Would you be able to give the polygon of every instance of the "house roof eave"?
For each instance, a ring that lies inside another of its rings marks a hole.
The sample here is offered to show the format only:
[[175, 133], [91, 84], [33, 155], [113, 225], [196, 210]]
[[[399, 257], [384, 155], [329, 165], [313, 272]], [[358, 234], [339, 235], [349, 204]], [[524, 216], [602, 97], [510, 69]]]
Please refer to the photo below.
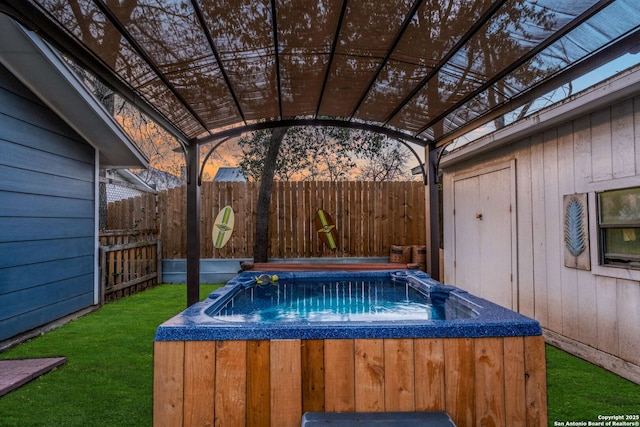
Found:
[[69, 66], [49, 45], [4, 14], [0, 14], [0, 38], [3, 42], [0, 46], [0, 63], [8, 69], [45, 104], [90, 144], [100, 152], [100, 166], [104, 168], [148, 168], [148, 160], [105, 108], [88, 90]]
[[539, 133], [558, 125], [575, 119], [629, 98], [640, 94], [640, 65], [630, 69], [585, 90], [565, 100], [533, 114], [510, 125], [489, 134], [460, 148], [444, 154], [440, 163], [441, 169], [446, 169], [483, 154], [524, 139], [534, 134]]

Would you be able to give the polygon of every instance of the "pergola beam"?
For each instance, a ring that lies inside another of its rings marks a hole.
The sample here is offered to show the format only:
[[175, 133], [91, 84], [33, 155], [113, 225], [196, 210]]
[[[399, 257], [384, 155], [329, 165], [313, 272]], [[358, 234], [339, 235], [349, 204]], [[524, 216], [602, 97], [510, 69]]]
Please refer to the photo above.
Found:
[[326, 88], [327, 83], [330, 75], [333, 62], [335, 55], [335, 51], [338, 44], [341, 32], [342, 24], [346, 13], [348, 0], [343, 0], [340, 15], [337, 23], [333, 41], [331, 45], [331, 49], [325, 75], [320, 92], [315, 115], [317, 117], [319, 113], [324, 96]]
[[426, 242], [427, 246], [426, 265], [426, 271], [436, 280], [440, 280], [440, 259], [439, 255], [440, 251], [440, 205], [438, 183], [437, 177], [438, 171], [438, 149], [433, 144], [426, 149], [425, 161], [427, 178], [427, 186], [425, 194], [426, 211], [427, 215], [426, 226]]
[[274, 49], [274, 55], [276, 74], [276, 79], [278, 99], [278, 108], [279, 116], [281, 119], [283, 115], [282, 110], [282, 89], [281, 78], [280, 65], [279, 42], [278, 36], [277, 13], [276, 0], [271, 0], [272, 20], [272, 29]]
[[205, 120], [197, 113], [193, 107], [181, 94], [167, 76], [160, 68], [145, 50], [138, 41], [128, 30], [125, 26], [112, 11], [111, 8], [107, 7], [104, 2], [93, 0], [96, 6], [107, 18], [111, 23], [126, 40], [136, 53], [149, 67], [153, 71], [157, 77], [180, 103], [192, 116], [205, 131], [209, 131]]
[[362, 93], [360, 98], [351, 113], [350, 118], [353, 118], [371, 90], [372, 89], [380, 74], [388, 62], [394, 52], [402, 37], [406, 31], [414, 17], [417, 13], [424, 0], [416, 0], [410, 11], [405, 18], [403, 23], [395, 37], [383, 60], [380, 62], [376, 71], [373, 75], [366, 89]]
[[334, 119], [315, 119], [288, 119], [273, 121], [268, 121], [255, 123], [228, 129], [205, 136], [196, 140], [197, 144], [205, 144], [226, 137], [236, 137], [244, 133], [252, 131], [282, 127], [303, 126], [337, 127], [369, 131], [383, 134], [393, 139], [402, 140], [424, 147], [432, 143], [431, 140], [414, 136], [391, 128], [373, 124]]
[[218, 65], [221, 74], [223, 78], [242, 121], [246, 123], [246, 119], [237, 96], [236, 92], [233, 87], [230, 79], [217, 49], [211, 35], [202, 12], [196, 0], [192, 0], [191, 3], [196, 15], [196, 17], [200, 25], [205, 36]]
[[68, 34], [42, 15], [40, 11], [28, 2], [19, 0], [17, 5], [10, 5], [0, 4], [0, 12], [8, 15], [27, 28], [41, 36], [57, 49], [73, 58], [82, 66], [108, 86], [121, 97], [134, 106], [155, 122], [180, 143], [183, 147], [189, 144], [189, 138], [161, 113], [150, 105], [146, 100], [115, 76], [112, 70], [108, 69], [92, 52], [83, 45], [72, 42]]
[[232, 137], [235, 137], [247, 132], [265, 129], [272, 129], [280, 127], [303, 126], [312, 126], [337, 127], [362, 130], [379, 133], [396, 140], [406, 146], [417, 159], [422, 172], [423, 182], [427, 184], [427, 172], [418, 154], [408, 143], [414, 143], [423, 147], [430, 145], [434, 145], [434, 141], [429, 141], [413, 137], [404, 133], [385, 127], [363, 123], [332, 119], [290, 119], [258, 123], [237, 127], [206, 136], [197, 140], [197, 144], [206, 144], [219, 139], [227, 140]]
[[396, 107], [384, 121], [385, 124], [389, 123], [428, 83], [453, 57], [480, 29], [496, 12], [507, 0], [497, 0], [469, 29], [443, 57], [440, 61], [400, 103]]
[[186, 255], [187, 271], [187, 307], [199, 302], [200, 270], [200, 186], [198, 185], [199, 165], [199, 147], [196, 143], [187, 147], [187, 173], [188, 177], [187, 190], [187, 226], [186, 235], [187, 251]]
[[[569, 23], [554, 33], [543, 42], [539, 44], [498, 73], [481, 85], [460, 99], [447, 109], [424, 125], [421, 129], [416, 132], [415, 137], [419, 135], [431, 128], [435, 128], [437, 123], [444, 120], [451, 114], [472, 100], [517, 69], [573, 30], [578, 27], [584, 22], [610, 4], [613, 0], [601, 0], [588, 9]], [[522, 93], [533, 90], [530, 88]], [[496, 107], [488, 108], [488, 111]]]
[[489, 122], [512, 111], [517, 107], [536, 100], [552, 90], [588, 73], [612, 60], [636, 49], [640, 44], [640, 29], [637, 29], [604, 49], [599, 51], [583, 61], [576, 64], [519, 96], [513, 98], [496, 108], [461, 127], [435, 140], [436, 146], [439, 147], [448, 145], [457, 139], [474, 130], [480, 126]]

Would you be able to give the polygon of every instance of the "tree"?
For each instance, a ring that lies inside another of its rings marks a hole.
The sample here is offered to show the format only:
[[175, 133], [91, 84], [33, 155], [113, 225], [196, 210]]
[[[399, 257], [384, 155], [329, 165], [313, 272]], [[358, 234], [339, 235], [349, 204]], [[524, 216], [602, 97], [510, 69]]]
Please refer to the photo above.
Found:
[[[238, 164], [247, 178], [254, 181], [259, 181], [262, 179], [268, 151], [272, 143], [272, 130], [259, 130], [244, 136], [238, 140], [238, 144], [242, 152], [242, 157]], [[275, 161], [274, 168], [274, 179], [283, 180], [290, 180], [296, 173], [309, 166], [309, 160], [307, 156], [307, 148], [302, 144], [295, 143], [294, 137], [290, 136], [295, 132], [295, 128], [290, 128], [288, 133], [284, 133], [282, 141], [278, 141], [284, 144], [284, 148]]]
[[[349, 178], [357, 166], [357, 159], [375, 158], [389, 142], [385, 136], [373, 132], [357, 131], [342, 128], [320, 127], [290, 127], [285, 134], [279, 156], [276, 160], [274, 178], [280, 180], [324, 180], [335, 181]], [[251, 133], [239, 139], [238, 143], [243, 153], [239, 165], [247, 178], [257, 181], [261, 179], [267, 153], [270, 143], [270, 131], [264, 130]]]
[[178, 177], [182, 176], [182, 169], [185, 163], [184, 156], [181, 151], [175, 151], [179, 143], [162, 128], [138, 110], [133, 108], [120, 97], [115, 97], [115, 102], [116, 108], [115, 117], [129, 136], [135, 142], [137, 146], [147, 157], [151, 166]]
[[239, 163], [245, 174], [252, 179], [261, 181], [256, 209], [257, 214], [255, 234], [254, 255], [254, 262], [266, 262], [268, 258], [268, 214], [270, 206], [273, 181], [277, 174], [280, 178], [290, 178], [297, 173], [302, 173], [305, 169], [309, 172], [307, 176], [319, 177], [317, 165], [320, 157], [325, 163], [330, 159], [327, 155], [331, 152], [327, 147], [331, 143], [334, 149], [332, 158], [333, 170], [342, 171], [331, 175], [335, 178], [346, 173], [345, 169], [339, 167], [340, 163], [349, 167], [355, 166], [351, 154], [361, 156], [379, 152], [383, 145], [384, 137], [370, 132], [351, 132], [343, 128], [294, 127], [290, 128], [277, 128], [271, 131], [258, 131], [240, 139], [239, 144], [244, 154], [243, 159]]
[[270, 136], [263, 168], [262, 171], [261, 181], [256, 209], [257, 210], [254, 250], [254, 262], [266, 262], [268, 258], [268, 215], [271, 199], [271, 193], [277, 161], [284, 137], [288, 128], [277, 128], [272, 131]]
[[360, 168], [361, 172], [359, 178], [363, 180], [374, 181], [391, 181], [405, 179], [409, 177], [406, 171], [406, 165], [412, 154], [408, 150], [398, 142], [386, 144], [376, 156], [367, 156], [364, 165]]

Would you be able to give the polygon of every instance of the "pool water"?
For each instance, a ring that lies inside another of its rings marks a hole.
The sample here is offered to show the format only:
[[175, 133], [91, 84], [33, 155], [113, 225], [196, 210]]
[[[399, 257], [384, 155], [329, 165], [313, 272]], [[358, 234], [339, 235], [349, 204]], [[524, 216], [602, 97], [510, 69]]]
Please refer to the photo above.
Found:
[[[253, 285], [242, 289], [212, 316], [216, 320], [231, 322], [303, 322], [307, 323], [322, 322], [374, 322], [404, 320], [447, 320], [448, 299], [445, 295], [427, 295], [407, 283], [398, 282], [388, 279], [370, 280], [295, 281], [297, 282], [280, 281]], [[455, 317], [461, 317], [459, 311]]]
[[160, 326], [156, 332], [156, 341], [214, 340], [218, 341], [251, 340], [393, 338], [491, 337], [541, 335], [541, 329], [537, 322], [452, 286], [448, 286], [432, 279], [425, 272], [410, 270], [395, 271], [323, 272], [278, 272], [279, 281], [271, 283], [257, 283], [260, 272], [240, 273], [225, 285], [212, 292], [205, 301], [193, 305]]

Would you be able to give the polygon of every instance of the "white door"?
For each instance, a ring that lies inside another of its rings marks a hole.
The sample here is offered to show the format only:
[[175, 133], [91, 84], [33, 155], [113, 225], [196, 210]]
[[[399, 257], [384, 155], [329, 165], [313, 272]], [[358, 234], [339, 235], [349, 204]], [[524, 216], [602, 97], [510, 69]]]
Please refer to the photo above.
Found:
[[513, 251], [515, 247], [513, 228], [515, 223], [512, 205], [514, 184], [511, 163], [509, 166], [479, 174], [461, 178], [454, 181], [454, 230], [455, 236], [454, 285], [466, 290], [473, 294], [512, 309], [515, 293], [513, 262]]

